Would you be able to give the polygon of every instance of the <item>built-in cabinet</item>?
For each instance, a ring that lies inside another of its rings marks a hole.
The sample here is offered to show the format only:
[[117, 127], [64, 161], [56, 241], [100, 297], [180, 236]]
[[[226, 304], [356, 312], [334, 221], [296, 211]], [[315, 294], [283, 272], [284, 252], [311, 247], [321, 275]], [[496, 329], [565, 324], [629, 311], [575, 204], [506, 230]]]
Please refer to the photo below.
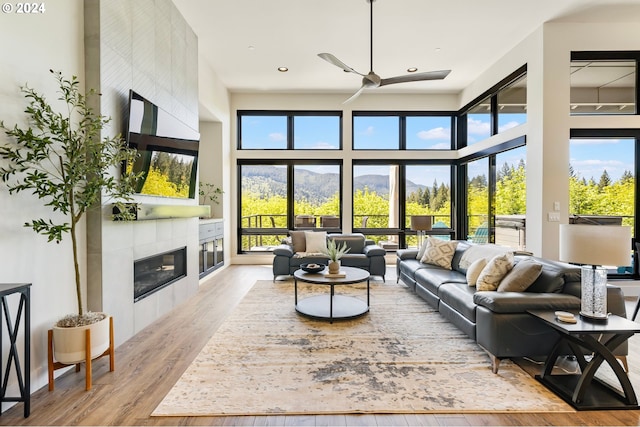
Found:
[[205, 276], [220, 267], [224, 264], [223, 235], [224, 224], [223, 219], [209, 219], [207, 220], [201, 220], [199, 227], [199, 277], [201, 278]]

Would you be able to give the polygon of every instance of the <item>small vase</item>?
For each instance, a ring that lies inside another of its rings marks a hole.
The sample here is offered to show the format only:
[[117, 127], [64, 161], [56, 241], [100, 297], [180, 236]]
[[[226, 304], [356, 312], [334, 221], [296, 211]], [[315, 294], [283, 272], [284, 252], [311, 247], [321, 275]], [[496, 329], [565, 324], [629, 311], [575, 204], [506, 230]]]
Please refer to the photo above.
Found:
[[335, 261], [329, 261], [328, 265], [328, 269], [330, 274], [335, 274], [339, 273], [340, 269], [340, 265], [341, 265], [339, 260]]

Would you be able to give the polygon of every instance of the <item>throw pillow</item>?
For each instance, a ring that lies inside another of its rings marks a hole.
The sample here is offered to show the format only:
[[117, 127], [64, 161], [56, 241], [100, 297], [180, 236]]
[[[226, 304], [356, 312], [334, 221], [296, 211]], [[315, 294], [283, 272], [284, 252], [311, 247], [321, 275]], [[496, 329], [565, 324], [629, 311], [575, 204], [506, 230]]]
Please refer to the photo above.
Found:
[[306, 240], [304, 231], [288, 231], [291, 237], [291, 241], [293, 248], [294, 253], [302, 252], [306, 252]]
[[513, 267], [513, 262], [514, 260], [513, 253], [509, 252], [502, 255], [498, 255], [492, 258], [482, 270], [477, 280], [476, 285], [478, 291], [496, 291], [501, 281]]
[[326, 232], [321, 232], [305, 231], [306, 249], [306, 253], [321, 253], [327, 250]]
[[517, 263], [509, 273], [503, 278], [498, 287], [497, 291], [502, 292], [523, 292], [539, 277], [542, 271], [542, 265], [539, 263], [529, 258], [527, 258]]
[[467, 282], [469, 286], [476, 286], [477, 280], [480, 274], [488, 262], [485, 258], [479, 258], [470, 265], [467, 270], [466, 275]]
[[420, 262], [439, 266], [443, 268], [451, 270], [451, 264], [458, 242], [456, 241], [446, 241], [432, 237], [428, 237], [424, 254], [420, 261]]

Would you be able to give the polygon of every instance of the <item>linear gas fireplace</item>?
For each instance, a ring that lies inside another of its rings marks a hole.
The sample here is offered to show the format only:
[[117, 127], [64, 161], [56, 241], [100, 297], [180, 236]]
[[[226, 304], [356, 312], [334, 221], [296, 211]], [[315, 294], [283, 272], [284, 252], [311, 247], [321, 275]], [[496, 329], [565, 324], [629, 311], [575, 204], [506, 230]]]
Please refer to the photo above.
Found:
[[155, 255], [134, 261], [134, 302], [138, 301], [167, 286], [179, 279], [186, 276], [187, 272], [186, 267], [186, 247]]

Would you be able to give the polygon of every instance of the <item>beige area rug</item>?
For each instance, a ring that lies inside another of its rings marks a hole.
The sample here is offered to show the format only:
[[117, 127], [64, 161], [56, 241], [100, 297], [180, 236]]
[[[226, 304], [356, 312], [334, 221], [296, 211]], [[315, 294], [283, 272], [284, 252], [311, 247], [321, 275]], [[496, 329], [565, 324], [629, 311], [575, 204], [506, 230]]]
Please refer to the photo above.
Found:
[[[224, 323], [151, 415], [158, 416], [268, 415], [275, 414], [505, 412], [510, 411], [574, 412], [571, 408], [509, 360], [502, 361], [498, 375], [492, 373], [488, 356], [471, 340], [403, 285], [371, 283], [371, 312], [358, 319], [330, 323], [308, 319], [295, 312], [294, 305], [293, 282], [258, 281]], [[352, 295], [366, 300], [366, 287], [360, 286], [336, 286], [336, 293]], [[328, 288], [299, 284], [299, 298], [328, 292]]]

